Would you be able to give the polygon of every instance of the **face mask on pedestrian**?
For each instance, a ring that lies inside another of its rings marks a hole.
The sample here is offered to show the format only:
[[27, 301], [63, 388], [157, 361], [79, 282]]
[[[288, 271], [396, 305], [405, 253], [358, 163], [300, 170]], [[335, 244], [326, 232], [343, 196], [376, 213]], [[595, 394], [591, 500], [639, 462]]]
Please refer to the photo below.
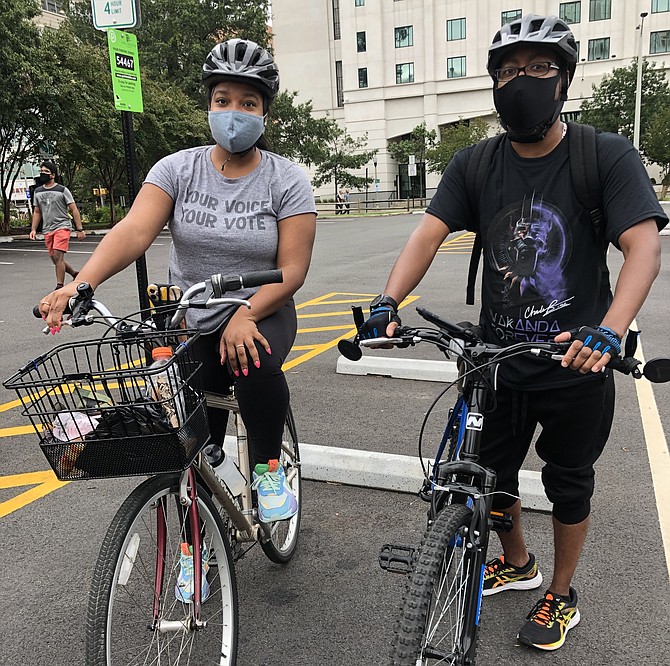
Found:
[[242, 153], [253, 147], [264, 131], [264, 121], [265, 117], [241, 111], [209, 111], [209, 123], [213, 138], [217, 143], [230, 153]]
[[539, 78], [526, 75], [519, 75], [500, 88], [496, 82], [493, 93], [495, 106], [500, 116], [501, 123], [508, 132], [510, 140], [523, 143], [534, 143], [542, 140], [559, 115], [563, 106], [564, 98], [563, 94], [556, 100], [556, 90], [559, 80], [563, 79], [563, 73], [561, 77]]
[[52, 178], [51, 174], [44, 173], [40, 173], [38, 177], [38, 182], [42, 185], [46, 184], [50, 182]]

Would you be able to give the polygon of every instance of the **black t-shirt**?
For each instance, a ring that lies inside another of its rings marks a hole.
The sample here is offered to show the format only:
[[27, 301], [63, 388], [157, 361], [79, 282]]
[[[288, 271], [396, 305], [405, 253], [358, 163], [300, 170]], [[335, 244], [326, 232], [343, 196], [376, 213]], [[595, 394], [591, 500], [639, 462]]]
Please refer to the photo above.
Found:
[[[506, 137], [497, 150], [481, 193], [478, 220], [472, 213], [466, 196], [465, 173], [473, 146], [458, 152], [445, 171], [427, 212], [442, 220], [451, 231], [480, 231], [483, 245], [482, 303], [480, 319], [490, 341], [507, 345], [522, 341], [551, 341], [559, 333], [579, 326], [600, 324], [612, 297], [600, 287], [605, 256], [602, 242], [597, 239], [587, 213], [580, 205], [572, 188], [567, 137], [547, 156], [531, 159], [519, 157]], [[618, 247], [618, 238], [625, 230], [642, 221], [655, 217], [660, 230], [668, 220], [659, 203], [637, 152], [627, 139], [615, 134], [598, 132], [597, 139], [599, 173], [606, 224], [605, 233], [606, 240]], [[572, 384], [583, 380], [583, 376], [561, 367], [558, 363], [525, 354], [501, 365], [500, 378], [503, 383], [517, 389], [538, 389]]]

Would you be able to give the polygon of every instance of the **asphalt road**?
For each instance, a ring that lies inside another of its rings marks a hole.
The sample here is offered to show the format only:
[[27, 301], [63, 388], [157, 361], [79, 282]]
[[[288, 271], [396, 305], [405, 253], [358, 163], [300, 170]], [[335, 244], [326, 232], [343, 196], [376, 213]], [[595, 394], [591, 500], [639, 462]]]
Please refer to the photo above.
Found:
[[[310, 481], [305, 488], [300, 549], [285, 569], [271, 563], [255, 548], [239, 564], [241, 666], [357, 666], [386, 663], [396, 612], [402, 592], [403, 577], [382, 573], [375, 561], [383, 542], [417, 543], [425, 526], [425, 506], [414, 496]], [[667, 628], [670, 622], [668, 573], [639, 408], [632, 380], [623, 377], [617, 382], [618, 408], [612, 436], [598, 467], [591, 529], [575, 580], [583, 620], [558, 653], [539, 653], [515, 646], [514, 636], [537, 597], [535, 592], [506, 593], [484, 600], [479, 656], [481, 666], [541, 664], [603, 666], [618, 664], [670, 665]], [[419, 218], [415, 214], [397, 217], [324, 219], [319, 222], [312, 271], [297, 298], [302, 314], [295, 358], [301, 354], [314, 354], [288, 371], [300, 441], [328, 446], [352, 447], [391, 453], [416, 454], [416, 435], [426, 409], [442, 387], [436, 384], [384, 378], [336, 375], [337, 351], [328, 343], [347, 329], [350, 301], [379, 293], [397, 253]], [[0, 582], [5, 621], [0, 624], [0, 664], [82, 665], [86, 599], [89, 581], [104, 532], [121, 501], [137, 483], [134, 479], [71, 483], [0, 518], [3, 572]], [[30, 358], [59, 341], [42, 335], [29, 310], [52, 285], [54, 271], [39, 242], [18, 241], [0, 245], [0, 332], [0, 377], [5, 378]], [[10, 434], [26, 423], [18, 409], [5, 407], [16, 397], [0, 387], [0, 507], [29, 488], [7, 486], [29, 479], [20, 475], [48, 469], [34, 435]], [[476, 310], [464, 305], [466, 250], [441, 252], [417, 292], [421, 304], [456, 321], [476, 317]], [[668, 293], [670, 286], [670, 237], [663, 237], [664, 269], [638, 319], [646, 358], [667, 355]], [[113, 311], [126, 312], [137, 307], [135, 271], [131, 268], [102, 286], [97, 294]], [[549, 516], [528, 512], [524, 517], [529, 544], [548, 578], [553, 564]], [[147, 254], [150, 280], [164, 279], [169, 239], [161, 236]], [[667, 439], [670, 428], [670, 384], [653, 388]], [[69, 262], [79, 267], [99, 239], [72, 243]], [[389, 352], [416, 358], [436, 358], [431, 348]], [[95, 335], [88, 331], [67, 331], [67, 340]], [[402, 317], [418, 324], [418, 316], [408, 308]], [[621, 259], [613, 252], [610, 262], [615, 275]], [[539, 469], [538, 460], [530, 456], [526, 468]]]

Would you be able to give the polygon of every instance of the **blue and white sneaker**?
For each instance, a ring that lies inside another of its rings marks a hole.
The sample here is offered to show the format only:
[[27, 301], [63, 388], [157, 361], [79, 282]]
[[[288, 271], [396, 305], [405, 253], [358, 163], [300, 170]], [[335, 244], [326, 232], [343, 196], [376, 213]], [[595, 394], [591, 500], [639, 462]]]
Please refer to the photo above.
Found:
[[[177, 600], [188, 604], [192, 603], [192, 599], [194, 588], [193, 582], [194, 574], [194, 570], [192, 550], [192, 546], [186, 543], [182, 543], [180, 557], [180, 570], [175, 587], [175, 596]], [[209, 569], [209, 556], [206, 548], [203, 543], [202, 562], [202, 581], [201, 602], [205, 602], [210, 595], [210, 585], [206, 578], [207, 573]]]
[[265, 464], [258, 464], [254, 467], [252, 489], [257, 490], [258, 504], [258, 516], [260, 521], [266, 523], [289, 519], [297, 513], [298, 507], [297, 499], [291, 490], [286, 479], [284, 468], [280, 465], [278, 460], [274, 459]]

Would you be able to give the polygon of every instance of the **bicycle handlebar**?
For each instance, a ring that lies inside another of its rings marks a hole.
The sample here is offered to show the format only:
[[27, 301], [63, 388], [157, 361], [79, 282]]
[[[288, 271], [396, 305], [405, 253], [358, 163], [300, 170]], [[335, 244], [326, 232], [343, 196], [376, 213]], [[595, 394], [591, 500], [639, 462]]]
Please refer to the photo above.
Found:
[[[483, 331], [480, 326], [475, 326], [468, 322], [454, 324], [423, 308], [417, 308], [418, 314], [438, 328], [436, 329], [422, 329], [399, 326], [394, 337], [362, 339], [357, 334], [353, 341], [342, 340], [337, 344], [341, 354], [350, 360], [357, 361], [363, 356], [360, 347], [377, 347], [388, 345], [404, 348], [423, 342], [429, 342], [446, 352], [450, 351], [462, 357], [466, 356], [471, 361], [476, 359], [503, 360], [519, 353], [526, 352], [545, 358], [560, 361], [571, 343], [548, 342], [544, 343], [528, 342], [519, 343], [505, 347], [488, 343], [482, 339]], [[606, 367], [638, 379], [643, 376], [653, 383], [670, 382], [670, 359], [662, 358], [653, 359], [645, 363], [644, 369], [640, 370], [641, 361], [633, 357], [637, 347], [638, 332], [629, 331], [625, 346], [624, 357], [612, 357]], [[361, 309], [354, 307], [354, 322], [360, 322], [362, 315]], [[455, 346], [449, 341], [458, 341]]]
[[[169, 323], [169, 328], [175, 328], [179, 326], [188, 308], [208, 308], [218, 305], [242, 305], [252, 307], [246, 299], [222, 296], [227, 292], [270, 284], [283, 282], [283, 275], [280, 269], [256, 271], [238, 275], [225, 276], [217, 273], [204, 281], [193, 285], [186, 290], [179, 302], [173, 304], [174, 313]], [[88, 314], [93, 310], [97, 311], [111, 327], [118, 328], [124, 320], [115, 317], [103, 303], [94, 299], [94, 292], [88, 283], [82, 283], [77, 286], [77, 295], [70, 299], [64, 313], [70, 315], [70, 319], [64, 322], [74, 327], [91, 324], [93, 320]], [[38, 305], [33, 310], [33, 315], [38, 318], [42, 318]], [[150, 327], [145, 321], [135, 328]], [[49, 333], [48, 326], [43, 332]]]

